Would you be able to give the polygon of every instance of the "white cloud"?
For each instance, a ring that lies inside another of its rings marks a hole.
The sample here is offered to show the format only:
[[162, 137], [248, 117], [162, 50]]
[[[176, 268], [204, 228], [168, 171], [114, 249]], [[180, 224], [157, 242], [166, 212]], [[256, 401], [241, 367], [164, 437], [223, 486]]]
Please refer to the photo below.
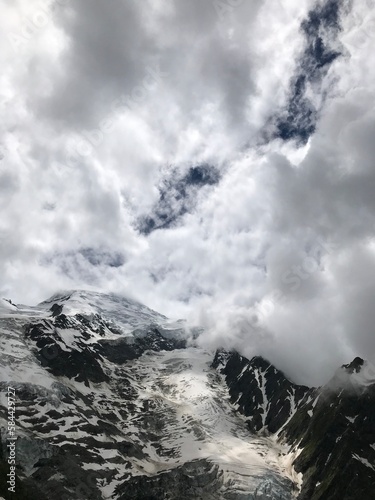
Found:
[[[1, 24], [1, 133], [0, 190], [1, 199], [0, 246], [1, 293], [19, 302], [37, 302], [58, 289], [89, 286], [129, 293], [163, 313], [202, 322], [208, 329], [203, 341], [212, 347], [221, 344], [238, 348], [247, 355], [262, 353], [301, 382], [321, 383], [339, 364], [357, 355], [375, 358], [375, 348], [371, 326], [373, 322], [373, 236], [375, 176], [373, 134], [375, 120], [372, 12], [368, 0], [357, 2], [342, 18], [343, 31], [330, 43], [345, 46], [345, 53], [332, 64], [319, 91], [328, 93], [311, 96], [322, 108], [315, 133], [304, 148], [277, 139], [260, 147], [259, 136], [269, 118], [287, 103], [290, 79], [299, 68], [304, 39], [299, 24], [314, 4], [311, 0], [282, 3], [277, 0], [240, 3], [225, 20], [219, 18], [212, 2], [124, 2], [109, 6], [98, 0], [59, 3], [45, 24], [31, 31], [20, 51], [15, 50], [13, 33], [23, 37], [25, 17], [32, 20], [37, 8], [22, 0], [4, 3]], [[181, 169], [206, 162], [222, 173], [221, 183], [201, 190], [191, 209], [174, 228], [156, 231], [146, 238], [133, 229], [138, 217], [148, 213], [159, 199], [158, 187], [170, 167]], [[319, 240], [330, 249], [317, 257], [317, 267], [305, 260]], [[292, 290], [297, 265], [315, 269]], [[93, 264], [87, 257], [92, 251], [106, 257]], [[111, 257], [121, 256], [122, 266], [110, 267]], [[159, 78], [148, 79], [150, 68], [160, 68]], [[79, 150], [85, 137], [92, 140]]]

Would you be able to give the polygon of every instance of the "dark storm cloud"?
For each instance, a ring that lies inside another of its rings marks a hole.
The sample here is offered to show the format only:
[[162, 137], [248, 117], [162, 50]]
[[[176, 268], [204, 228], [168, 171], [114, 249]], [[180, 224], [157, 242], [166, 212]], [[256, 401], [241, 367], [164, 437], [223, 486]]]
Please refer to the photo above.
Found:
[[[37, 100], [38, 106], [37, 110], [49, 118], [60, 121], [71, 127], [81, 127], [93, 124], [109, 111], [106, 107], [114, 97], [130, 90], [142, 79], [145, 67], [150, 64], [152, 42], [143, 26], [141, 13], [134, 2], [113, 2], [110, 7], [99, 0], [94, 0], [88, 4], [85, 0], [78, 0], [65, 8], [56, 20], [62, 28], [67, 39], [65, 47], [56, 63], [56, 78], [54, 78], [50, 92], [41, 92]], [[58, 70], [64, 68], [63, 72]]]
[[[134, 0], [114, 3], [109, 6], [99, 0], [94, 0], [89, 4], [84, 0], [79, 0], [64, 7], [56, 21], [65, 36], [64, 47], [58, 58], [49, 68], [49, 84], [47, 89], [35, 88], [33, 99], [35, 112], [68, 128], [85, 130], [96, 126], [102, 118], [111, 113], [115, 101], [123, 96], [130, 96], [141, 83], [149, 69], [155, 67], [160, 68], [166, 76], [164, 86], [172, 101], [176, 102], [188, 123], [204, 105], [215, 103], [220, 106], [224, 117], [231, 126], [243, 124], [248, 99], [255, 91], [252, 73], [251, 55], [242, 37], [243, 28], [249, 29], [261, 2], [244, 3], [235, 9], [235, 16], [220, 17], [211, 1], [171, 2], [168, 6], [147, 1], [142, 4]], [[222, 30], [227, 31], [232, 24], [235, 31], [231, 41]], [[172, 112], [166, 100], [165, 113]]]

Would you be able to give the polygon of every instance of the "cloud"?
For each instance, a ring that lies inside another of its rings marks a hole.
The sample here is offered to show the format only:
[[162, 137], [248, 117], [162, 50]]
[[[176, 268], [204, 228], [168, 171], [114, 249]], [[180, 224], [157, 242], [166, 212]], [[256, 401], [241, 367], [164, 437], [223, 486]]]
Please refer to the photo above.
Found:
[[220, 175], [217, 169], [206, 164], [190, 167], [187, 171], [181, 175], [178, 170], [171, 170], [168, 174], [168, 178], [163, 179], [162, 184], [159, 189], [159, 198], [150, 215], [142, 216], [138, 224], [138, 227], [141, 233], [147, 235], [153, 231], [159, 229], [168, 228], [177, 223], [182, 216], [193, 211], [197, 202], [198, 191], [207, 186], [212, 186], [218, 183], [220, 179]]
[[[341, 48], [337, 39], [341, 29], [340, 20], [340, 3], [336, 0], [328, 0], [322, 3], [317, 3], [309, 12], [306, 18], [301, 24], [301, 30], [305, 38], [305, 47], [299, 59], [295, 74], [291, 81], [287, 106], [269, 120], [274, 124], [271, 130], [271, 137], [278, 137], [284, 140], [289, 140], [293, 139], [302, 144], [306, 144], [309, 138], [315, 132], [318, 114], [326, 96], [326, 92], [322, 85], [324, 78], [327, 74], [330, 66], [341, 54]], [[266, 135], [266, 139], [270, 140], [270, 129]]]
[[[156, 1], [111, 3], [78, 1], [41, 4], [45, 17], [25, 0], [5, 4], [1, 22], [1, 88], [0, 235], [1, 294], [16, 302], [37, 303], [59, 289], [92, 287], [129, 294], [162, 313], [206, 326], [202, 342], [212, 348], [222, 345], [237, 348], [246, 355], [263, 354], [298, 382], [321, 384], [343, 363], [356, 356], [375, 358], [373, 334], [374, 210], [374, 129], [373, 6], [370, 0], [343, 3], [306, 0], [224, 3], [228, 8], [219, 11], [213, 2]], [[14, 47], [14, 36], [21, 37], [22, 44]], [[140, 220], [148, 223], [139, 231]]]

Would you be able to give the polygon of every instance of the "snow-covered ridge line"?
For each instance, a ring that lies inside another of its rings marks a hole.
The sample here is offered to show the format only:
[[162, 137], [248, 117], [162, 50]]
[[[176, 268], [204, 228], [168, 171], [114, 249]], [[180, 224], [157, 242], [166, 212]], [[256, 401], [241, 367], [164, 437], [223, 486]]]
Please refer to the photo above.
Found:
[[283, 374], [265, 360], [258, 357], [247, 359], [235, 352], [227, 353], [219, 351], [216, 355], [213, 365], [224, 376], [228, 386], [231, 399], [236, 409], [244, 416], [249, 427], [263, 434], [272, 433], [272, 440], [284, 444], [285, 464], [289, 464], [301, 489], [299, 498], [313, 500], [353, 500], [372, 497], [375, 480], [375, 446], [373, 445], [375, 437], [373, 411], [375, 400], [374, 365], [358, 357], [349, 364], [338, 369], [333, 377], [325, 386], [318, 388], [310, 388], [297, 386], [285, 378]]
[[[1, 338], [3, 349], [0, 355], [0, 367], [5, 387], [9, 384], [16, 388], [19, 443], [17, 453], [22, 483], [30, 490], [37, 487], [39, 500], [53, 497], [113, 499], [141, 498], [156, 494], [160, 499], [169, 492], [171, 499], [179, 486], [178, 500], [203, 497], [208, 500], [224, 500], [229, 495], [261, 495], [265, 499], [290, 500], [294, 484], [279, 457], [281, 449], [275, 444], [250, 432], [241, 416], [235, 413], [228, 399], [227, 389], [223, 381], [211, 367], [213, 353], [194, 347], [188, 347], [178, 337], [180, 322], [174, 330], [162, 316], [139, 304], [108, 295], [100, 296], [78, 292], [71, 295], [58, 295], [34, 308], [30, 315], [10, 314], [0, 315]], [[0, 401], [0, 434], [5, 437], [5, 416], [6, 401], [3, 397]], [[122, 333], [126, 329], [135, 327], [129, 336]], [[136, 492], [136, 497], [128, 496], [129, 492]]]
[[187, 327], [186, 320], [170, 320], [165, 316], [134, 300], [119, 294], [111, 293], [105, 293], [83, 290], [68, 290], [59, 292], [35, 306], [15, 305], [6, 300], [0, 301], [0, 316], [24, 317], [47, 318], [53, 315], [63, 314], [70, 317], [79, 315], [90, 321], [97, 317], [101, 318], [114, 326], [122, 335], [129, 335], [141, 331], [150, 326], [157, 326], [166, 337], [176, 337], [183, 338], [196, 335], [197, 329]]

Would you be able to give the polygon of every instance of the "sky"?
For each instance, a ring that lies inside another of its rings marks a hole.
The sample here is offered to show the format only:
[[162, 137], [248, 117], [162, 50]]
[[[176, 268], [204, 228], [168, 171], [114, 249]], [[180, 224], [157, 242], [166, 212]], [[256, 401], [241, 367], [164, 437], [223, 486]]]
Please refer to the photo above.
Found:
[[36, 304], [61, 289], [92, 289], [125, 294], [172, 318], [184, 318], [205, 328], [201, 341], [206, 348], [236, 348], [245, 356], [263, 355], [298, 383], [321, 384], [341, 365], [358, 356], [375, 360], [375, 67], [373, 63], [375, 28], [375, 0], [142, 0], [57, 0], [51, 1], [1, 0], [0, 39], [0, 159], [0, 295], [19, 303]]

